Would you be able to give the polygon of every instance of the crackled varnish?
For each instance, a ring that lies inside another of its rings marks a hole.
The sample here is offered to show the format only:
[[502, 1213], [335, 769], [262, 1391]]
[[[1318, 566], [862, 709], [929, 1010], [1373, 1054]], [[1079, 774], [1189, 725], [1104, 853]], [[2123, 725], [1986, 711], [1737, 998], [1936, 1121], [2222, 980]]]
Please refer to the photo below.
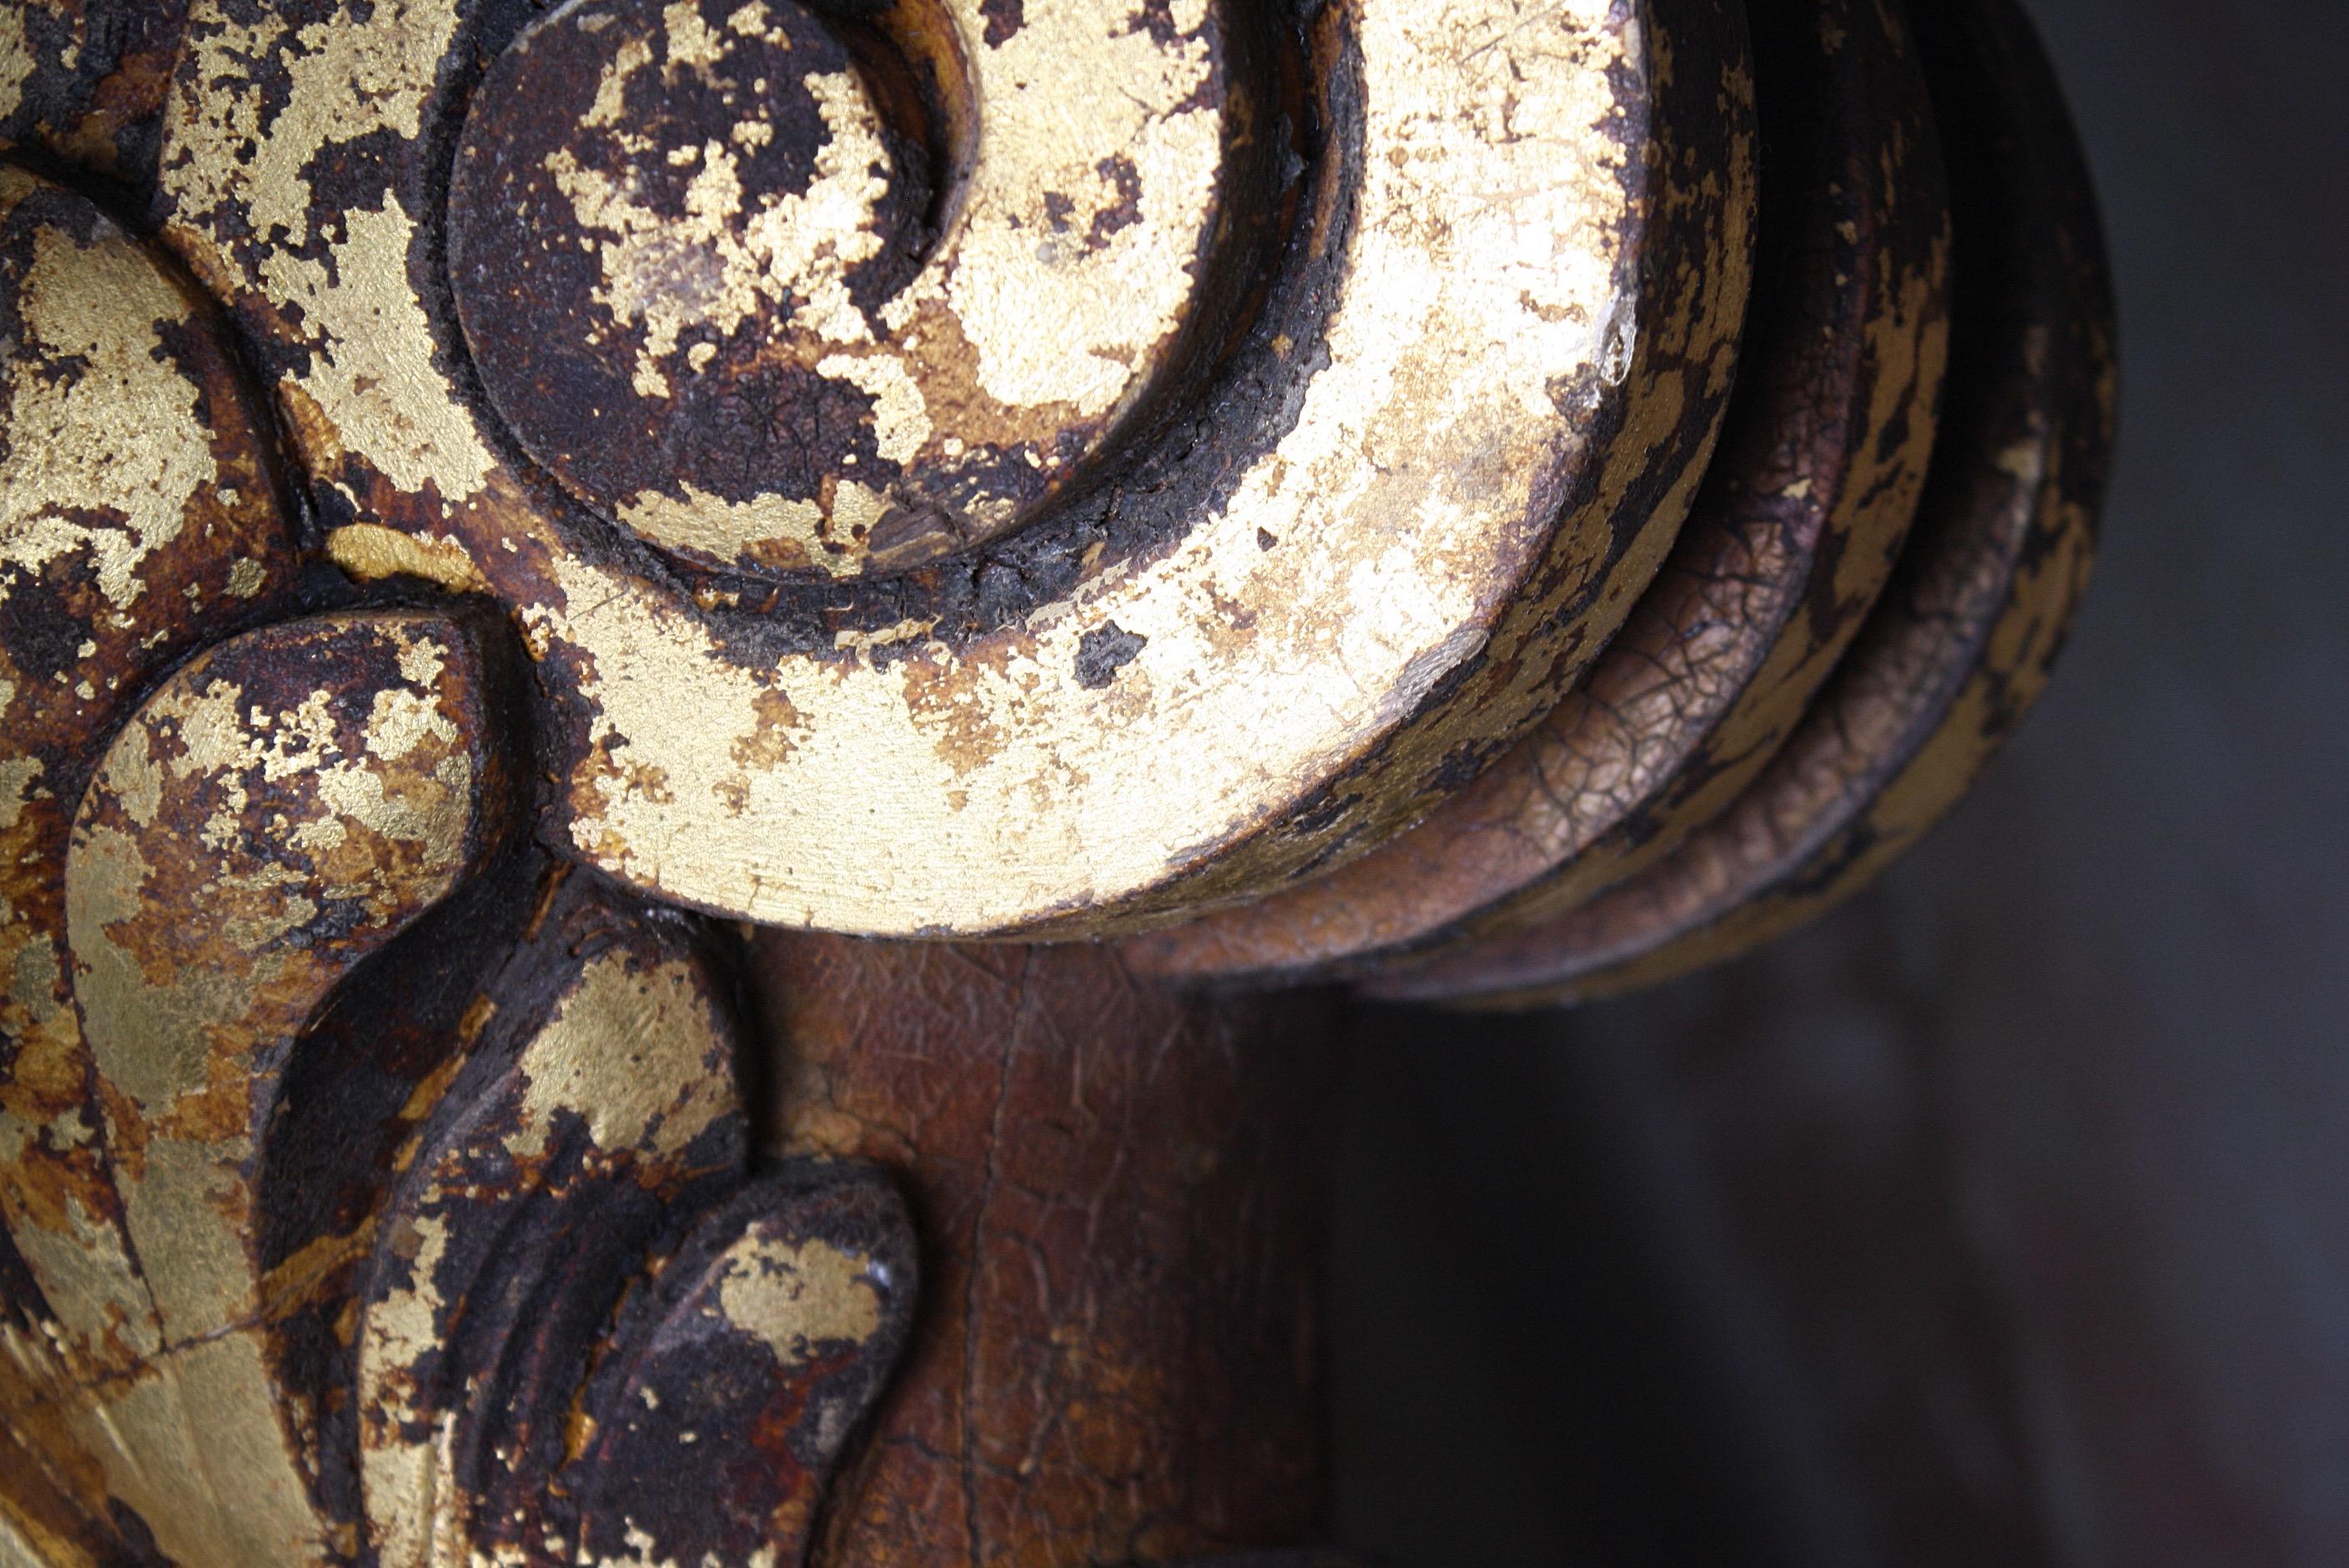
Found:
[[[1914, 50], [1891, 14], [1868, 0], [1760, 9], [1754, 17], [1761, 136], [1783, 177], [1768, 182], [1760, 217], [1757, 294], [1744, 332], [1744, 361], [1721, 443], [1669, 558], [1588, 676], [1526, 738], [1413, 830], [1336, 872], [1245, 906], [1129, 944], [1129, 958], [1146, 972], [1272, 977], [1419, 948], [1471, 923], [1515, 923], [1528, 907], [1573, 904], [1662, 855], [1742, 792], [1780, 748], [1883, 589], [1910, 524], [1937, 430], [1948, 337], [1949, 215], [1936, 130]], [[1718, 149], [1665, 150], [1681, 210], [1702, 210]]]
[[1944, 811], [2040, 691], [2085, 578], [2113, 430], [2113, 326], [2092, 198], [2055, 85], [2012, 2], [1602, 0], [0, 0], [0, 1559], [54, 1564], [535, 1564], [1327, 1568], [1315, 1283], [1321, 1167], [1343, 993], [1519, 1006], [1661, 979], [1773, 935], [1850, 892]]

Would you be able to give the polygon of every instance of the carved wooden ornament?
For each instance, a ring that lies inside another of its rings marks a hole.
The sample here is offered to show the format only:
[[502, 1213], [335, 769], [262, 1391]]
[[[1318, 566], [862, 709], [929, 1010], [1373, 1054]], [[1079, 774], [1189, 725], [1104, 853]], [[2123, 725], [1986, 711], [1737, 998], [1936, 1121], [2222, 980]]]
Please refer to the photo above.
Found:
[[1771, 936], [1843, 896], [1931, 824], [2037, 696], [2085, 578], [2112, 433], [2113, 326], [2093, 203], [2055, 85], [2012, 2], [1799, 1], [1386, 0], [0, 0], [0, 1560], [101, 1564], [1323, 1564], [1310, 1284], [1330, 992], [1236, 996], [1229, 983], [1347, 981], [1369, 995], [1519, 1006], [1655, 981]]

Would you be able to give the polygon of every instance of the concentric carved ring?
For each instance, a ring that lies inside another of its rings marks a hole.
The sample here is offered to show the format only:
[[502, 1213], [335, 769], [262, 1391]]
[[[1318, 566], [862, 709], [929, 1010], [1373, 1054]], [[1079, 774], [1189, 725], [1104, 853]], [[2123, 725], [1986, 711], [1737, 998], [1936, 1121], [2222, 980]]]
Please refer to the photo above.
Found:
[[[1172, 974], [1291, 968], [1518, 929], [1734, 830], [1748, 784], [1803, 769], [1825, 717], [1795, 727], [1884, 579], [1928, 450], [1943, 472], [1928, 519], [1968, 506], [1960, 475], [1998, 432], [1996, 408], [1935, 443], [1940, 266], [1931, 133], [1893, 13], [1822, 0], [1823, 26], [1765, 27], [1780, 149], [1767, 315], [1744, 320], [1755, 165], [1744, 17], [1723, 0], [1521, 11], [1505, 0], [1366, 1], [1296, 12], [1139, 0], [866, 5], [578, 0], [537, 20], [460, 0], [200, 0], [81, 67], [37, 28], [7, 82], [9, 135], [150, 190], [160, 237], [235, 314], [333, 560], [363, 582], [414, 575], [502, 602], [535, 655], [557, 850], [678, 901], [773, 923], [895, 934], [1114, 933], [1259, 901], [1134, 954]], [[2102, 476], [2096, 418], [2031, 404], [2031, 380], [2105, 375], [2101, 342], [2051, 362], [2025, 338], [2002, 461], [2074, 442], [2050, 493], [2085, 516]], [[2025, 534], [1965, 556], [1989, 563], [1958, 624], [1984, 629], [2039, 579]], [[1935, 685], [1837, 799], [1855, 811], [1941, 707]], [[1935, 20], [1939, 72], [2023, 57]], [[2041, 290], [2038, 333], [2095, 314], [2094, 281]], [[1708, 469], [1740, 350], [1755, 347], [1727, 460]], [[1938, 521], [1903, 560], [1916, 581], [1961, 537]], [[1873, 629], [1827, 707], [1893, 652]], [[1970, 243], [1990, 252], [2002, 193], [1992, 191]], [[1968, 670], [1962, 638], [1940, 637], [1933, 669]], [[2044, 112], [2014, 120], [2051, 148], [2067, 133]], [[1964, 26], [2013, 32], [1991, 0]], [[2092, 225], [2055, 202], [2057, 240]]]
[[1744, 364], [1718, 453], [1666, 564], [1588, 676], [1521, 742], [1410, 831], [1335, 872], [1268, 898], [1130, 943], [1126, 959], [1144, 973], [1271, 976], [1390, 958], [1523, 906], [1568, 907], [1667, 852], [1745, 789], [1782, 745], [1884, 588], [1909, 527], [1935, 441], [1947, 346], [1951, 232], [1938, 139], [1916, 51], [1894, 15], [1878, 5], [1826, 0], [1822, 18], [1770, 7], [1754, 15], [1761, 126], [1777, 173], [1764, 191], [1755, 301], [1744, 327]]
[[[880, 28], [839, 29], [793, 0], [707, 5], [646, 0], [585, 0], [554, 12], [510, 45], [474, 98], [451, 186], [450, 246], [457, 304], [492, 401], [528, 450], [579, 498], [650, 542], [706, 564], [845, 576], [902, 568], [1005, 531], [1071, 480], [1166, 373], [1196, 318], [1227, 201], [1266, 199], [1237, 141], [1230, 55], [1218, 10], [1204, 2], [1146, 15], [1123, 0], [1052, 6], [1011, 27], [968, 0], [926, 17], [903, 7], [919, 60]], [[953, 145], [968, 119], [977, 145]]]
[[2044, 689], [2087, 583], [2116, 428], [2115, 306], [2092, 184], [2054, 73], [2012, 0], [1983, 0], [1955, 9], [1920, 8], [1915, 25], [1943, 129], [1959, 241], [1945, 418], [1912, 533], [1883, 598], [1799, 725], [1749, 789], [1644, 871], [1589, 897], [1536, 896], [1451, 934], [1448, 944], [1366, 981], [1372, 994], [1526, 1006], [1651, 985], [1742, 952], [1818, 915], [1865, 884], [1950, 810]]

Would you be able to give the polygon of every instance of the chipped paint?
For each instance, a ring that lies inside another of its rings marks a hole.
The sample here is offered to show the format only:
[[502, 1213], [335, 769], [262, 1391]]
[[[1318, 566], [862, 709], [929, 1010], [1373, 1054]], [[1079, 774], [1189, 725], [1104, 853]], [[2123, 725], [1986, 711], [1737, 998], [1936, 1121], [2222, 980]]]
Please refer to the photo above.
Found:
[[[1771, 186], [1761, 276], [1769, 280], [1745, 328], [1747, 357], [1717, 454], [1697, 453], [1705, 485], [1670, 558], [1587, 680], [1521, 742], [1405, 835], [1307, 886], [1130, 944], [1128, 958], [1144, 972], [1171, 975], [1295, 973], [1533, 923], [1657, 861], [1742, 793], [1785, 742], [1886, 584], [1914, 512], [1934, 442], [1947, 348], [1948, 208], [1922, 77], [1889, 15], [1867, 0], [1826, 0], [1850, 22], [1839, 61], [1826, 59], [1812, 26], [1771, 16], [1755, 22], [1763, 123], [1788, 178]], [[1690, 181], [1712, 177], [1716, 160], [1666, 143], [1662, 162]]]
[[819, 1240], [797, 1245], [762, 1237], [728, 1257], [718, 1290], [720, 1306], [730, 1323], [764, 1343], [785, 1369], [805, 1366], [821, 1342], [863, 1342], [881, 1327], [881, 1304], [872, 1260]]
[[[69, 1261], [49, 1248], [44, 1273], [52, 1280], [88, 1274], [77, 1295], [108, 1298], [138, 1343], [136, 1360], [74, 1402], [113, 1494], [138, 1511], [171, 1560], [200, 1565], [315, 1559], [329, 1538], [287, 1427], [301, 1414], [278, 1381], [258, 1325], [269, 1305], [256, 1248], [263, 1134], [293, 1042], [336, 982], [451, 889], [476, 863], [485, 742], [455, 630], [427, 615], [294, 624], [236, 640], [183, 669], [148, 702], [109, 750], [82, 799], [65, 870], [65, 903], [88, 1068], [98, 1080], [127, 1251], [91, 1229]], [[313, 669], [339, 685], [308, 686]]]
[[[904, 1339], [915, 1282], [909, 1228], [885, 1182], [851, 1167], [748, 1175], [735, 1059], [744, 1042], [704, 937], [585, 877], [546, 881], [520, 944], [488, 986], [494, 997], [445, 1094], [426, 1118], [386, 1204], [372, 1269], [357, 1293], [358, 1458], [368, 1542], [388, 1568], [467, 1562], [601, 1561], [623, 1544], [663, 1561], [737, 1563], [771, 1546], [784, 1559], [836, 1454]], [[727, 1477], [714, 1510], [688, 1479], [708, 1467]], [[747, 1366], [770, 1335], [771, 1374], [743, 1377]], [[762, 1452], [754, 1480], [740, 1463], [745, 1447]]]
[[425, 579], [459, 593], [488, 593], [487, 583], [461, 544], [452, 541], [418, 538], [375, 523], [350, 523], [328, 534], [326, 544], [328, 560], [360, 582], [374, 583], [403, 575]]
[[[1719, 640], [1640, 641], [1723, 602], [1650, 591], [1702, 480], [1737, 363], [1753, 247], [1754, 93], [1734, 6], [1711, 0], [1355, 0], [1294, 36], [1208, 0], [939, 0], [934, 140], [908, 130], [904, 85], [786, 0], [581, 0], [536, 22], [442, 0], [196, 0], [171, 90], [155, 211], [163, 239], [234, 311], [301, 472], [280, 477], [196, 295], [84, 203], [0, 171], [0, 1204], [7, 1224], [0, 1425], [34, 1434], [65, 1511], [182, 1562], [777, 1563], [807, 1560], [831, 1474], [910, 1330], [916, 1259], [908, 1218], [884, 1178], [827, 1159], [750, 1167], [730, 975], [707, 928], [550, 859], [550, 845], [666, 897], [780, 923], [891, 933], [1120, 930], [1285, 885], [1424, 817], [1558, 706], [1619, 627], [1678, 686], [1596, 665], [1594, 701], [1678, 729], [1550, 777], [1575, 876], [1616, 876], [1694, 836], [1792, 730], [1795, 748], [1715, 827], [1824, 848], [1817, 890], [1768, 886], [1651, 968], [1750, 939], [1862, 877], [1941, 809], [2037, 689], [2083, 577], [2109, 417], [2109, 360], [2046, 321], [2020, 355], [2099, 413], [1984, 437], [1966, 551], [1915, 556], [1902, 613], [1982, 633], [1954, 676], [1948, 634], [1881, 631], [1800, 731], [1795, 722], [1881, 577], [1940, 376], [1934, 269], [1839, 274], [1882, 307], [1848, 342], [1875, 364], [1847, 469], [1772, 476], [1834, 536], [1802, 635], [1751, 638], [1737, 678]], [[1174, 1382], [1105, 1323], [1068, 1321], [1037, 1347], [1094, 1398], [1058, 1429], [1092, 1464], [1142, 1475]], [[289, 492], [350, 580], [493, 596], [503, 613], [349, 612], [254, 632], [294, 605]], [[146, 55], [99, 114], [32, 131], [54, 155], [163, 100]], [[1821, 713], [1877, 750], [1831, 762], [1834, 809], [1797, 821], [1777, 780], [1816, 800]], [[533, 842], [501, 843], [516, 788], [543, 768], [563, 804]], [[508, 91], [566, 37], [595, 63], [556, 97]], [[1309, 114], [1250, 48], [1310, 48]], [[498, 651], [517, 625], [536, 664], [529, 725]], [[36, 69], [0, 20], [0, 119]], [[11, 1485], [0, 1536], [55, 1548]], [[980, 1202], [1028, 1202], [1010, 1148]], [[544, 331], [489, 319], [513, 298], [554, 313]], [[495, 164], [554, 205], [500, 205]], [[978, 1123], [1001, 1133], [1014, 1065]], [[416, 932], [413, 967], [367, 963]], [[1222, 315], [1261, 281], [1263, 320]]]
[[2055, 80], [2027, 24], [2002, 4], [1963, 15], [1912, 17], [1942, 117], [1959, 235], [1950, 407], [1916, 527], [1889, 591], [1785, 748], [1746, 792], [1655, 866], [1584, 905], [1373, 979], [1374, 993], [1526, 1006], [1654, 984], [1734, 955], [1824, 913], [1866, 883], [1950, 810], [2044, 689], [2086, 584], [2115, 432], [2116, 349], [2111, 286], [2089, 178]]
[[472, 424], [457, 411], [409, 267], [418, 227], [401, 196], [387, 187], [376, 202], [321, 203], [311, 181], [322, 155], [376, 136], [416, 139], [459, 25], [456, 0], [394, 0], [368, 7], [365, 26], [333, 5], [306, 7], [317, 19], [297, 27], [283, 10], [264, 10], [246, 23], [242, 6], [194, 0], [187, 26], [191, 42], [165, 118], [161, 192], [168, 210], [165, 235], [222, 294], [243, 281], [264, 307], [273, 331], [292, 335], [308, 368], [286, 371], [280, 395], [297, 399], [288, 412], [316, 461], [329, 471], [345, 453], [361, 459], [408, 490], [429, 489], [454, 503], [481, 491], [495, 463]]
[[[1750, 94], [1734, 39], [1701, 15], [1680, 23], [1682, 65], [1725, 60], [1713, 99], [1733, 160], [1700, 195], [1713, 205], [1713, 256], [1660, 293], [1640, 282], [1657, 63], [1637, 13], [1589, 0], [1526, 26], [1504, 0], [1451, 0], [1433, 7], [1377, 2], [1327, 22], [1347, 134], [1300, 190], [1303, 251], [1330, 246], [1327, 297], [1278, 343], [1263, 374], [1294, 378], [1280, 438], [1224, 475], [1197, 511], [1169, 521], [1162, 546], [1086, 566], [1091, 577], [988, 632], [965, 621], [911, 668], [833, 647], [834, 629], [769, 655], [752, 613], [729, 624], [726, 600], [580, 553], [514, 474], [471, 466], [416, 491], [417, 466], [351, 444], [347, 413], [289, 397], [289, 420], [305, 458], [405, 531], [459, 541], [523, 621], [554, 697], [567, 789], [561, 834], [583, 859], [664, 896], [761, 920], [879, 933], [1109, 928], [1268, 890], [1419, 816], [1448, 790], [1452, 753], [1516, 735], [1558, 697], [1627, 611], [1678, 523], [1683, 498], [1666, 493], [1628, 540], [1616, 532], [1658, 451], [1680, 444], [1685, 411], [1727, 388], [1745, 284]], [[173, 211], [165, 232], [233, 294], [265, 342], [316, 340], [308, 325], [286, 333], [284, 279], [326, 265], [276, 239], [245, 237], [242, 170], [222, 165], [225, 207]], [[479, 425], [419, 340], [367, 387], [394, 392], [416, 428]], [[322, 241], [338, 290], [381, 296], [389, 321], [413, 321], [415, 240], [347, 257]], [[347, 211], [403, 214], [422, 154], [402, 144], [337, 167]], [[969, 180], [1023, 179], [1018, 159], [990, 175], [986, 147], [1016, 146], [1022, 114], [1085, 130], [1008, 78], [976, 101], [986, 127]], [[1144, 647], [1106, 688], [1075, 679], [1083, 640], [1112, 621]], [[778, 696], [805, 725], [771, 764], [745, 769], [733, 754]], [[976, 7], [956, 24], [981, 77], [994, 55], [1040, 46], [1044, 8], [992, 41]], [[1115, 67], [1152, 30], [1113, 27], [1070, 57]], [[1165, 791], [1156, 759], [1171, 750], [1193, 759], [1194, 789]], [[1609, 355], [1635, 337], [1643, 347], [1619, 387], [1600, 375]], [[1106, 74], [1081, 84], [1113, 121], [1119, 89]], [[321, 362], [267, 346], [292, 385]], [[380, 31], [392, 15], [336, 9], [346, 28]], [[925, 381], [939, 451], [958, 435]], [[403, 65], [396, 90], [430, 102], [433, 84]], [[1658, 339], [1684, 346], [1695, 376], [1646, 351]], [[1588, 483], [1594, 498], [1560, 517], [1556, 499]], [[1144, 84], [1173, 80], [1153, 38]], [[918, 590], [889, 621], [926, 620]], [[1155, 219], [1104, 236], [1139, 243]], [[579, 116], [597, 102], [601, 71], [582, 90]], [[462, 307], [480, 359], [477, 298]], [[866, 481], [835, 473], [834, 501]], [[460, 193], [481, 159], [459, 158]], [[409, 58], [386, 39], [367, 58]]]
[[639, 201], [635, 186], [581, 164], [570, 147], [557, 148], [543, 160], [602, 268], [594, 304], [642, 336], [631, 371], [633, 390], [647, 398], [667, 398], [674, 391], [660, 364], [676, 354], [688, 328], [702, 329], [721, 342], [752, 319], [785, 308], [818, 337], [839, 344], [870, 339], [870, 331], [848, 293], [849, 273], [881, 251], [884, 238], [872, 226], [874, 205], [887, 191], [890, 162], [877, 119], [851, 72], [806, 74], [799, 82], [818, 108], [825, 130], [805, 191], [761, 193], [755, 213], [747, 213], [736, 149], [719, 140], [678, 149], [697, 167], [678, 216]]
[[431, 329], [407, 270], [417, 225], [395, 196], [381, 210], [346, 211], [329, 263], [274, 253], [262, 268], [274, 304], [297, 314], [316, 350], [311, 369], [289, 380], [322, 420], [333, 445], [368, 462], [406, 490], [430, 488], [455, 500], [475, 495], [486, 482], [495, 460], [471, 423], [434, 398], [411, 396], [410, 388], [441, 381]]
[[[35, 232], [35, 258], [23, 281], [16, 305], [27, 340], [11, 364], [7, 391], [9, 459], [0, 491], [0, 567], [11, 575], [36, 574], [50, 561], [82, 551], [91, 556], [101, 591], [119, 611], [129, 609], [143, 589], [142, 563], [177, 539], [199, 489], [215, 481], [218, 471], [195, 387], [163, 352], [156, 325], [185, 317], [187, 304], [136, 250], [104, 238], [87, 245], [55, 227]], [[14, 206], [35, 188], [26, 175], [0, 170], [0, 201]], [[140, 439], [119, 446], [76, 438], [78, 431], [125, 428], [139, 430]], [[78, 374], [57, 376], [47, 366], [74, 361]]]
[[24, 1367], [46, 1403], [38, 1439], [85, 1495], [137, 1469], [95, 1388], [161, 1354], [165, 1336], [128, 1236], [116, 1172], [157, 1151], [119, 1144], [99, 1110], [67, 958], [65, 871], [71, 816], [104, 738], [115, 733], [149, 682], [235, 616], [271, 609], [291, 576], [290, 534], [277, 512], [262, 443], [238, 388], [233, 354], [198, 303], [148, 253], [80, 198], [13, 170], [0, 172], [0, 1217], [48, 1316], [36, 1318], [29, 1296], [12, 1305], [46, 1348]]
[[556, 1113], [566, 1111], [584, 1119], [593, 1142], [608, 1150], [644, 1148], [661, 1156], [678, 1157], [719, 1117], [735, 1109], [735, 1092], [726, 1069], [723, 1037], [715, 1017], [706, 979], [675, 960], [641, 972], [625, 956], [611, 954], [590, 962], [523, 1057], [520, 1068], [527, 1081], [521, 1127], [508, 1143], [514, 1155], [526, 1158], [544, 1152]]
[[23, 90], [36, 66], [28, 28], [29, 8], [21, 5], [8, 7], [5, 14], [0, 14], [0, 120], [14, 117], [22, 100]]
[[[1643, 520], [1642, 547], [1578, 624], [1556, 609], [1603, 574], [1619, 550], [1611, 521], [1654, 444], [1679, 438], [1679, 366], [1628, 381], [1622, 396], [1642, 413], [1616, 448], [1585, 449], [1587, 410], [1560, 408], [1548, 392], [1595, 368], [1626, 311], [1656, 314], [1655, 341], [1677, 341], [1704, 365], [1698, 387], [1725, 389], [1751, 221], [1724, 189], [1713, 264], [1675, 281], [1691, 294], [1646, 299], [1624, 238], [1641, 167], [1588, 128], [1648, 111], [1616, 96], [1639, 37], [1605, 6], [1572, 10], [1544, 28], [1508, 28], [1477, 0], [1429, 10], [1369, 7], [1361, 24], [1369, 125], [1350, 263], [1294, 428], [1164, 555], [1102, 574], [1081, 599], [989, 637], [887, 668], [793, 656], [767, 670], [710, 658], [698, 621], [606, 568], [562, 558], [524, 617], [552, 667], [575, 671], [588, 728], [571, 790], [571, 842], [598, 865], [675, 898], [768, 922], [874, 932], [998, 931], [1071, 910], [1085, 930], [1180, 900], [1226, 898], [1290, 876], [1334, 840], [1406, 819], [1449, 745], [1521, 726], [1555, 693], [1655, 561], [1678, 519], [1667, 502]], [[1330, 826], [1289, 836], [1263, 831], [1392, 741], [1423, 694], [1483, 654], [1484, 683], [1425, 719], [1389, 785], [1349, 790]], [[781, 693], [804, 726], [776, 766], [745, 776], [730, 757], [766, 693]], [[1111, 621], [1143, 644], [1102, 696], [1075, 679], [1081, 644]], [[1605, 464], [1615, 477], [1588, 507], [1559, 521], [1535, 499], [1555, 470]], [[1184, 755], [1190, 788], [1166, 792], [1158, 759]], [[1541, 648], [1584, 649], [1558, 668]]]
[[[1218, 22], [1194, 5], [1170, 28], [1154, 24], [1137, 0], [1082, 0], [1041, 8], [1008, 40], [967, 0], [945, 7], [967, 77], [942, 90], [983, 106], [984, 132], [934, 244], [920, 231], [933, 171], [919, 149], [890, 126], [842, 46], [803, 8], [603, 0], [552, 15], [509, 50], [469, 127], [451, 200], [458, 302], [492, 397], [525, 446], [582, 499], [661, 547], [709, 563], [846, 577], [903, 568], [1009, 530], [1103, 447], [1123, 416], [1168, 375], [1224, 211], [1226, 134]], [[740, 417], [744, 403], [791, 410], [781, 430]]]

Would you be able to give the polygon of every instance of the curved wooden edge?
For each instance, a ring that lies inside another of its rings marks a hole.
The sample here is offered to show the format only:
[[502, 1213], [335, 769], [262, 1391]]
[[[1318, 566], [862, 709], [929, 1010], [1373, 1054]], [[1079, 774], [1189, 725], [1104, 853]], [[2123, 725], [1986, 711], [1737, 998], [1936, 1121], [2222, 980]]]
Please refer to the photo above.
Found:
[[2111, 286], [2091, 182], [2058, 84], [2027, 20], [2010, 0], [1971, 0], [1964, 6], [1926, 8], [1918, 20], [1956, 195], [1960, 271], [1949, 409], [1922, 514], [1897, 582], [1802, 729], [1753, 790], [1666, 862], [1571, 914], [1369, 978], [1362, 990], [1380, 997], [1529, 1006], [1637, 988], [1731, 956], [1813, 919], [1863, 885], [1948, 811], [2043, 690], [2087, 578], [2112, 448], [2116, 387]]
[[[1128, 961], [1142, 972], [1184, 977], [1297, 978], [1333, 965], [1568, 907], [1659, 859], [1736, 797], [1783, 744], [1889, 580], [1915, 510], [1933, 442], [1947, 348], [1948, 213], [1938, 149], [1915, 53], [1894, 17], [1874, 4], [1840, 3], [1828, 19], [1757, 12], [1754, 39], [1760, 122], [1771, 175], [1764, 182], [1755, 297], [1746, 323], [1739, 378], [1702, 491], [1665, 563], [1583, 686], [1485, 773], [1400, 838], [1303, 887], [1124, 944]], [[1716, 177], [1709, 166], [1680, 164], [1665, 159], [1699, 190]]]

